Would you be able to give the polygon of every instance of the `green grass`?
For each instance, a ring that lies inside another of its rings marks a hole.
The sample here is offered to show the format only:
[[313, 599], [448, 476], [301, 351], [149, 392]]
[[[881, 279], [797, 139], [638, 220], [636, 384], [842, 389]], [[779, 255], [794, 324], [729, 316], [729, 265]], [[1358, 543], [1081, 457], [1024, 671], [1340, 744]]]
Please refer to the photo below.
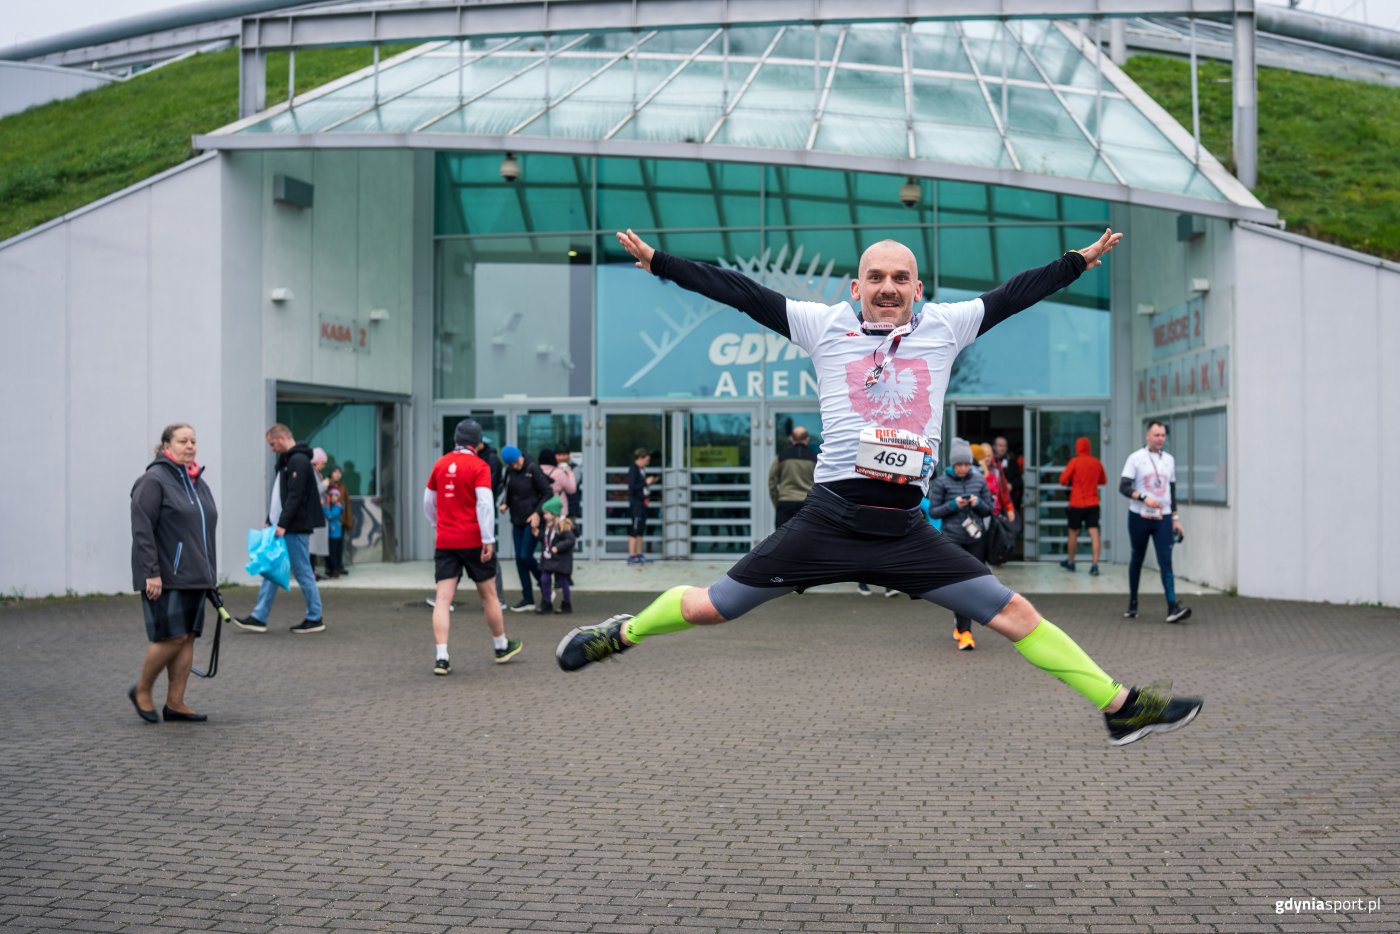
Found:
[[[1266, 68], [1258, 69], [1259, 180], [1253, 192], [1266, 205], [1278, 211], [1291, 231], [1394, 260], [1400, 260], [1400, 89]], [[1232, 167], [1231, 69], [1229, 63], [1203, 62], [1199, 73], [1202, 144], [1227, 166]], [[1189, 130], [1191, 124], [1189, 64], [1180, 60], [1144, 55], [1129, 59], [1126, 72]]]
[[[236, 50], [195, 56], [131, 79], [0, 119], [0, 241], [186, 161], [193, 155], [190, 138], [238, 120], [238, 59]], [[370, 48], [303, 50], [296, 60], [297, 89], [300, 94], [372, 63]], [[268, 55], [268, 106], [286, 100], [286, 52]], [[382, 59], [407, 49], [408, 45], [381, 49]]]

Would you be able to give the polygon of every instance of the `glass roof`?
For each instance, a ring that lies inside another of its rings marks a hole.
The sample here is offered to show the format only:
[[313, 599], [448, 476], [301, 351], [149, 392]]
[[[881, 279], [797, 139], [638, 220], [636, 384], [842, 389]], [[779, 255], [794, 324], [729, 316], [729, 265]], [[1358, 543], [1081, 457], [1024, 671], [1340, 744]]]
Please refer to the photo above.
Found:
[[[739, 27], [512, 37], [431, 43], [316, 92], [203, 138], [208, 146], [253, 147], [257, 136], [296, 135], [307, 145], [374, 145], [375, 136], [430, 133], [447, 148], [540, 149], [544, 140], [587, 142], [580, 152], [665, 156], [670, 144], [698, 144], [763, 152], [774, 162], [791, 162], [793, 153], [875, 157], [894, 172], [947, 177], [936, 165], [974, 167], [1010, 184], [1021, 172], [1254, 208], [1263, 207], [1204, 150], [1195, 164], [1188, 136], [1069, 24], [1040, 20], [964, 21]], [[695, 154], [677, 147], [676, 158]]]

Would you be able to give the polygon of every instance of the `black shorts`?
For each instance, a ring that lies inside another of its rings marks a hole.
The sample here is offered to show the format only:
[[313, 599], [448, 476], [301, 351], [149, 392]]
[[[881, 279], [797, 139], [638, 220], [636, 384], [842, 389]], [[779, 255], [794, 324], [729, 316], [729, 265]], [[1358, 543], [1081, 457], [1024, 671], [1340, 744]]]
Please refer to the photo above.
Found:
[[439, 582], [446, 580], [455, 580], [459, 581], [464, 571], [475, 584], [494, 579], [497, 573], [497, 563], [494, 553], [490, 562], [483, 562], [481, 558], [482, 549], [478, 547], [465, 549], [435, 549], [435, 580]]
[[1100, 506], [1078, 508], [1074, 507], [1068, 507], [1067, 512], [1068, 529], [1077, 530], [1083, 527], [1090, 529], [1096, 529], [1100, 527]]
[[647, 506], [644, 501], [634, 500], [629, 502], [629, 518], [628, 537], [645, 537], [647, 530]]
[[[991, 575], [984, 563], [932, 527], [919, 508], [907, 510], [858, 506], [819, 485], [812, 488], [802, 510], [737, 563], [727, 574], [735, 581], [753, 587], [782, 587], [799, 590], [835, 582], [860, 582], [899, 590], [915, 598], [942, 587]], [[998, 608], [1004, 606], [1011, 593], [1007, 591]]]

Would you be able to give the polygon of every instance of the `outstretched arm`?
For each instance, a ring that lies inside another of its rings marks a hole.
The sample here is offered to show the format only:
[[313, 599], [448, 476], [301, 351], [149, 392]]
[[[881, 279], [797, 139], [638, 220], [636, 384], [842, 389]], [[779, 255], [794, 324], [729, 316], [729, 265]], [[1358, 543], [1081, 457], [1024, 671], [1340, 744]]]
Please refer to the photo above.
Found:
[[635, 260], [637, 267], [660, 277], [669, 279], [684, 288], [741, 311], [762, 325], [791, 339], [791, 332], [787, 315], [787, 299], [781, 294], [758, 283], [739, 273], [703, 263], [694, 262], [656, 250], [629, 229], [617, 234], [618, 241]]
[[978, 332], [979, 336], [1000, 322], [1040, 301], [1075, 281], [1083, 272], [1101, 265], [1103, 256], [1112, 250], [1124, 236], [1107, 229], [1098, 241], [1088, 247], [1073, 251], [1045, 266], [1020, 273], [996, 288], [982, 295], [984, 310], [983, 320]]

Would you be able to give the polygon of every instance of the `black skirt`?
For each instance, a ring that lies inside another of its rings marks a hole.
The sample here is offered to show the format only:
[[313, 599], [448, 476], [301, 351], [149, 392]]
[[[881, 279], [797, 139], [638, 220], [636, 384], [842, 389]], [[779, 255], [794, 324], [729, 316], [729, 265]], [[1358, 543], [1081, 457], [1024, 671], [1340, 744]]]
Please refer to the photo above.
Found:
[[148, 638], [153, 643], [178, 638], [191, 633], [198, 637], [203, 631], [206, 595], [206, 590], [165, 590], [153, 601], [143, 595], [142, 600]]

